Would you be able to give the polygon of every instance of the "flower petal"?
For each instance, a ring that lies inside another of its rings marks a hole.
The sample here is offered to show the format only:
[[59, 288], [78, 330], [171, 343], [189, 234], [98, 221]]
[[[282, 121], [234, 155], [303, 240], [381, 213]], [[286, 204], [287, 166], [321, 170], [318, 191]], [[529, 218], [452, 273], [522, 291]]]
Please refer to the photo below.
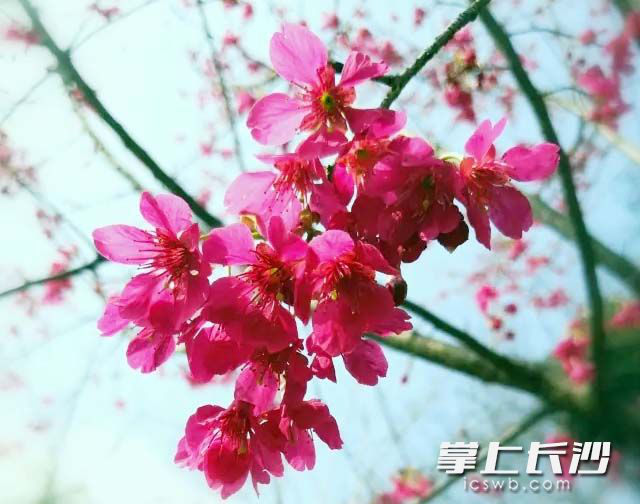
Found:
[[505, 235], [514, 239], [520, 239], [524, 231], [527, 231], [533, 224], [532, 212], [530, 204], [527, 198], [515, 188], [506, 186], [507, 187], [493, 187], [491, 194], [491, 199], [489, 205], [489, 215], [491, 220], [500, 231]]
[[345, 115], [350, 128], [355, 134], [365, 133], [374, 138], [381, 138], [388, 137], [401, 130], [406, 125], [406, 115], [404, 112], [378, 108], [374, 109], [364, 109], [346, 108]]
[[140, 203], [140, 212], [147, 221], [155, 227], [168, 230], [175, 235], [188, 227], [192, 222], [192, 214], [190, 209], [186, 202], [177, 196], [170, 194], [160, 194], [155, 197], [146, 191], [142, 193]]
[[296, 100], [282, 93], [274, 93], [264, 97], [255, 103], [248, 115], [247, 125], [251, 130], [253, 138], [264, 145], [281, 145], [291, 140], [308, 112], [308, 108]]
[[125, 225], [112, 225], [96, 229], [92, 234], [95, 246], [99, 253], [106, 258], [112, 261], [125, 264], [141, 264], [150, 260], [154, 255], [153, 248], [154, 248], [152, 235], [136, 227]]
[[487, 153], [494, 142], [504, 129], [506, 125], [506, 118], [502, 118], [494, 127], [489, 120], [483, 121], [469, 139], [465, 145], [465, 151], [479, 161], [482, 160]]
[[369, 340], [362, 340], [352, 352], [343, 356], [345, 367], [354, 378], [361, 384], [372, 386], [378, 384], [378, 378], [387, 376], [388, 364], [381, 347], [373, 341]]
[[283, 25], [281, 32], [275, 33], [270, 41], [270, 59], [277, 73], [290, 82], [314, 86], [319, 82], [318, 71], [327, 65], [328, 56], [326, 47], [320, 39], [308, 29], [300, 25], [287, 23]]
[[244, 213], [257, 214], [261, 211], [263, 204], [276, 176], [274, 173], [266, 171], [264, 172], [259, 172], [240, 174], [231, 184], [227, 190], [224, 199], [224, 203], [229, 213], [239, 215]]
[[559, 147], [551, 143], [542, 143], [532, 148], [528, 148], [524, 146], [517, 146], [508, 150], [501, 159], [509, 166], [508, 174], [514, 179], [520, 181], [528, 181], [544, 179], [552, 175], [558, 166], [559, 158]]
[[314, 251], [320, 261], [329, 261], [337, 257], [346, 252], [352, 251], [355, 246], [353, 239], [346, 232], [338, 230], [329, 230], [314, 238], [309, 243], [310, 248]]
[[253, 253], [253, 240], [250, 230], [243, 224], [233, 224], [222, 228], [214, 229], [203, 244], [203, 256], [205, 260], [211, 263], [227, 266], [234, 265], [245, 265], [254, 263], [255, 257]]
[[385, 62], [373, 63], [370, 57], [357, 51], [352, 51], [345, 62], [343, 68], [339, 86], [354, 87], [362, 82], [385, 74], [389, 69]]

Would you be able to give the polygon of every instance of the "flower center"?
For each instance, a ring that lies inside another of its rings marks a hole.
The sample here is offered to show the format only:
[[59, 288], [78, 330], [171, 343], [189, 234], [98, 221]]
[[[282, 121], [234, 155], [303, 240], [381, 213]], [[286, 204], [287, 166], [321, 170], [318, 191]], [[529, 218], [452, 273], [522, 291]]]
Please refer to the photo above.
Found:
[[251, 286], [253, 294], [252, 302], [268, 311], [275, 307], [280, 301], [289, 301], [293, 275], [290, 269], [286, 264], [282, 262], [273, 249], [264, 243], [260, 243], [256, 248], [255, 253], [258, 260], [244, 272], [240, 276]]
[[323, 92], [323, 93], [320, 98], [320, 102], [322, 106], [326, 112], [332, 112], [336, 105], [336, 103], [334, 97], [327, 91]]

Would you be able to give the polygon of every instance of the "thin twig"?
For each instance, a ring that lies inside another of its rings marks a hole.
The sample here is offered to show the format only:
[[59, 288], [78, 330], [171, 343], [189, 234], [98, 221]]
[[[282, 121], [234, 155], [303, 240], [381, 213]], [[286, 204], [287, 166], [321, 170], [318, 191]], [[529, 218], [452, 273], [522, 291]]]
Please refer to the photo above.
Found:
[[465, 26], [476, 18], [481, 10], [491, 1], [489, 0], [474, 0], [469, 7], [462, 12], [436, 39], [415, 61], [415, 62], [396, 78], [391, 88], [385, 97], [381, 104], [381, 108], [389, 108], [412, 78], [417, 75], [428, 62]]
[[63, 51], [54, 41], [40, 19], [39, 15], [29, 0], [18, 0], [32, 22], [32, 27], [38, 35], [41, 42], [52, 54], [56, 58], [58, 65], [58, 70], [65, 83], [69, 86], [74, 85], [81, 91], [83, 97], [96, 113], [113, 131], [120, 139], [128, 150], [144, 164], [161, 184], [170, 191], [185, 200], [195, 215], [210, 227], [218, 227], [223, 224], [219, 219], [211, 214], [192, 196], [183, 189], [181, 185], [163, 170], [158, 164], [130, 135], [124, 128], [110, 113], [104, 106], [97, 96], [95, 92], [80, 75], [72, 62], [68, 51]]
[[228, 89], [224, 75], [224, 69], [219, 58], [218, 52], [215, 46], [215, 42], [208, 23], [202, 0], [197, 0], [197, 6], [201, 20], [203, 30], [207, 40], [211, 60], [214, 66], [223, 100], [227, 118], [231, 131], [233, 139], [236, 161], [240, 170], [245, 171], [244, 161], [236, 123], [236, 117], [231, 102]]
[[35, 280], [28, 281], [23, 284], [0, 293], [0, 299], [10, 295], [29, 289], [29, 288], [41, 285], [54, 281], [66, 279], [87, 271], [93, 271], [101, 264], [106, 261], [103, 257], [97, 256], [94, 260], [81, 266], [74, 268], [58, 274]]

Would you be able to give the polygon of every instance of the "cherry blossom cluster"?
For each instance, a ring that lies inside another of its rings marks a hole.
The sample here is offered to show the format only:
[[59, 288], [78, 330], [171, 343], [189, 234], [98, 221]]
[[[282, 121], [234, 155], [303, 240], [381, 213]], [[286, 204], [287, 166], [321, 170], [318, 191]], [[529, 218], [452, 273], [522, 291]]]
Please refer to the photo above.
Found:
[[307, 398], [307, 385], [312, 378], [336, 380], [335, 359], [341, 358], [347, 371], [362, 385], [375, 385], [387, 372], [387, 361], [376, 338], [411, 330], [408, 314], [399, 307], [406, 293], [400, 265], [417, 260], [429, 243], [437, 241], [451, 251], [468, 239], [463, 209], [478, 241], [490, 249], [491, 222], [505, 235], [518, 240], [532, 224], [531, 206], [512, 181], [531, 181], [551, 176], [558, 163], [557, 145], [515, 146], [499, 156], [493, 144], [505, 127], [505, 119], [495, 124], [485, 120], [465, 145], [465, 155], [440, 157], [425, 140], [400, 134], [406, 115], [393, 110], [354, 108], [357, 85], [387, 73], [387, 65], [353, 51], [342, 66], [339, 80], [322, 41], [303, 26], [287, 24], [271, 38], [270, 57], [276, 72], [291, 84], [293, 92], [265, 95], [253, 105], [246, 122], [254, 138], [263, 145], [283, 146], [300, 134], [303, 138], [294, 150], [259, 156], [268, 169], [240, 175], [229, 187], [224, 199], [228, 212], [240, 221], [203, 234], [184, 201], [173, 195], [142, 194], [139, 210], [151, 227], [149, 231], [121, 224], [98, 229], [93, 233], [96, 249], [107, 259], [141, 268], [119, 294], [111, 298], [98, 325], [103, 334], [112, 335], [133, 324], [138, 331], [126, 350], [129, 365], [148, 374], [169, 359], [177, 345], [184, 345], [192, 380], [201, 384], [237, 370], [233, 402], [227, 407], [203, 405], [189, 419], [175, 459], [181, 465], [202, 471], [209, 485], [227, 497], [242, 487], [250, 474], [255, 488], [283, 474], [283, 457], [296, 470], [312, 469], [315, 462], [314, 434], [333, 450], [343, 446], [337, 424], [322, 401]]

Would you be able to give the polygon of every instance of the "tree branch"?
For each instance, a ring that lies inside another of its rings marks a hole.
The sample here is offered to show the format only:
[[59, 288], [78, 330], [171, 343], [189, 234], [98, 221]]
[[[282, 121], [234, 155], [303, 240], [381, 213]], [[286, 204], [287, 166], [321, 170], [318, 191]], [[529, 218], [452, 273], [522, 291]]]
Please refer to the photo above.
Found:
[[[596, 398], [602, 399], [602, 378], [606, 371], [604, 367], [605, 341], [603, 302], [597, 279], [595, 255], [592, 242], [585, 225], [572, 176], [569, 159], [565, 151], [560, 147], [559, 175], [568, 209], [568, 214], [574, 230], [577, 246], [580, 254], [590, 309], [590, 330], [594, 362], [597, 369], [595, 383]], [[479, 13], [480, 18], [505, 57], [517, 82], [532, 108], [546, 140], [561, 146], [553, 125], [543, 98], [530, 79], [508, 36], [489, 11], [485, 9]]]
[[35, 280], [29, 281], [23, 284], [0, 293], [0, 299], [10, 295], [29, 289], [29, 288], [41, 285], [54, 281], [61, 280], [72, 277], [87, 271], [95, 271], [99, 265], [106, 261], [102, 256], [97, 256], [94, 260], [76, 268], [51, 276]]
[[448, 334], [459, 341], [476, 354], [492, 364], [494, 367], [503, 371], [510, 377], [518, 376], [520, 380], [534, 379], [534, 369], [523, 363], [519, 363], [505, 356], [499, 354], [484, 345], [467, 333], [455, 327], [419, 305], [408, 300], [402, 303], [407, 309], [418, 316], [431, 324], [437, 329]]
[[483, 9], [491, 0], [474, 0], [469, 7], [460, 14], [435, 40], [415, 61], [415, 62], [402, 73], [395, 78], [391, 87], [381, 104], [381, 108], [389, 108], [412, 78], [418, 74], [422, 69], [456, 34], [460, 30], [469, 23], [474, 20]]
[[245, 168], [242, 153], [241, 146], [236, 126], [236, 119], [234, 111], [232, 107], [228, 90], [223, 72], [223, 67], [219, 59], [214, 40], [207, 19], [202, 0], [197, 0], [197, 6], [201, 20], [203, 30], [205, 34], [209, 48], [210, 57], [218, 77], [218, 83], [222, 96], [226, 114], [232, 134], [236, 159], [239, 169], [244, 172]]
[[185, 200], [192, 210], [194, 214], [210, 227], [218, 227], [223, 224], [219, 219], [211, 214], [192, 196], [183, 189], [172, 177], [168, 175], [148, 153], [135, 141], [118, 121], [112, 116], [99, 99], [93, 89], [86, 83], [73, 64], [68, 51], [63, 51], [54, 41], [41, 21], [37, 12], [29, 0], [18, 0], [31, 20], [33, 30], [37, 33], [42, 45], [48, 49], [56, 59], [58, 66], [58, 71], [67, 86], [75, 85], [81, 92], [86, 101], [100, 118], [107, 124], [120, 139], [128, 150], [146, 166], [157, 180], [168, 190]]
[[[422, 336], [414, 331], [401, 334], [382, 337], [374, 334], [366, 334], [367, 337], [383, 345], [413, 356], [467, 375], [487, 383], [497, 384], [532, 394], [539, 399], [548, 403], [557, 409], [575, 412], [579, 414], [587, 414], [589, 403], [586, 397], [569, 384], [560, 381], [554, 376], [548, 375], [542, 366], [530, 366], [527, 375], [513, 374], [492, 364], [469, 350], [428, 337]], [[517, 366], [528, 367], [525, 363], [514, 361]]]

